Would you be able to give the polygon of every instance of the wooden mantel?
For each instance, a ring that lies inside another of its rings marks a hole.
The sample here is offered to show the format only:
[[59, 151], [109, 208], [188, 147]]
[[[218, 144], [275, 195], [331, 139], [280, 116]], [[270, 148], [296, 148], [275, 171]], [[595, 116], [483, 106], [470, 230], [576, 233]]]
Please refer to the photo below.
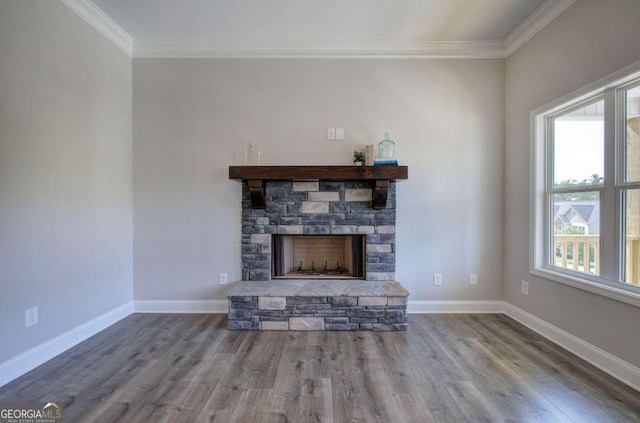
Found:
[[229, 179], [241, 181], [247, 181], [251, 200], [252, 208], [265, 208], [265, 185], [266, 181], [309, 180], [338, 181], [371, 181], [373, 190], [372, 205], [373, 209], [381, 209], [386, 207], [389, 181], [408, 179], [408, 166], [403, 166], [229, 166]]

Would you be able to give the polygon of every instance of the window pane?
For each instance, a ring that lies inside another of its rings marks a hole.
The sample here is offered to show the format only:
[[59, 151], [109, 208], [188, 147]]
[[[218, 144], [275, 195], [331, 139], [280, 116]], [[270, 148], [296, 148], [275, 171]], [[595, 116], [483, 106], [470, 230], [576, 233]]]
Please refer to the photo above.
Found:
[[565, 194], [552, 194], [553, 230], [553, 251], [552, 264], [561, 267], [581, 272], [599, 275], [600, 215], [600, 201], [598, 190]]
[[625, 245], [623, 249], [624, 254], [625, 274], [625, 281], [634, 284], [640, 284], [640, 189], [625, 190], [625, 218], [624, 237]]
[[553, 153], [554, 165], [553, 172], [554, 188], [578, 186], [599, 185], [603, 184], [604, 166], [604, 100], [589, 105], [554, 119], [554, 132]]
[[636, 87], [626, 92], [626, 181], [631, 182], [640, 181], [640, 87]]

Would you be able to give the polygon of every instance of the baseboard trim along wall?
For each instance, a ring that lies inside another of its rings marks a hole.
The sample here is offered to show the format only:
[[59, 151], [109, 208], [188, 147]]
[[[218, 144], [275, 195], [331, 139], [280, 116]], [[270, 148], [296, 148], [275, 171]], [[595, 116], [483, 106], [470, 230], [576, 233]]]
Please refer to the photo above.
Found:
[[[135, 300], [134, 312], [143, 313], [228, 313], [228, 301], [224, 300]], [[452, 301], [410, 300], [407, 307], [408, 313], [504, 313], [504, 301]]]
[[18, 355], [0, 364], [0, 386], [4, 385], [73, 347], [131, 314], [134, 308], [133, 302], [131, 301], [72, 329]]
[[460, 300], [409, 300], [407, 306], [407, 312], [410, 314], [447, 313], [499, 313], [503, 313], [504, 309], [504, 301], [490, 301]]
[[[414, 300], [408, 302], [408, 313], [413, 314], [440, 313], [446, 314], [457, 313], [489, 313], [504, 314], [536, 332], [552, 342], [569, 351], [636, 390], [640, 390], [640, 369], [597, 347], [519, 308], [504, 301]], [[138, 300], [123, 305], [69, 331], [39, 345], [19, 355], [0, 364], [0, 386], [4, 385], [133, 313], [227, 313], [228, 304], [227, 300], [203, 300], [199, 301], [179, 300]]]
[[536, 332], [547, 339], [588, 362], [608, 374], [640, 392], [640, 368], [636, 367], [625, 361], [545, 321], [511, 304], [505, 302], [505, 307], [504, 314]]
[[228, 312], [228, 300], [136, 300], [134, 303], [134, 312], [139, 313], [226, 313]]

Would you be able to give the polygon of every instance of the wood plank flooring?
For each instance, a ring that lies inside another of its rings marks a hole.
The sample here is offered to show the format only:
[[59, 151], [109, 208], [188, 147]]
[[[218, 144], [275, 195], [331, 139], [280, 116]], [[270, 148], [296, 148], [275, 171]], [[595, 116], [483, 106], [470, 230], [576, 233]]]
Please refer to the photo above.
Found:
[[0, 402], [52, 401], [61, 406], [65, 422], [481, 422], [640, 422], [640, 393], [628, 387], [503, 315], [410, 315], [408, 332], [228, 332], [226, 315], [134, 314], [0, 389]]

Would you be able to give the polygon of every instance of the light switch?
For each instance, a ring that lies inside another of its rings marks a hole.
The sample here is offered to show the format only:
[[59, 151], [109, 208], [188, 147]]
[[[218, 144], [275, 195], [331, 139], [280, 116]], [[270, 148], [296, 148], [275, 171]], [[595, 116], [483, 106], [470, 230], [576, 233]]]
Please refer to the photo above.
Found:
[[344, 140], [344, 128], [336, 128], [336, 134], [335, 132], [336, 138], [336, 140]]
[[336, 138], [336, 129], [334, 128], [327, 128], [327, 139], [330, 140], [335, 140]]

